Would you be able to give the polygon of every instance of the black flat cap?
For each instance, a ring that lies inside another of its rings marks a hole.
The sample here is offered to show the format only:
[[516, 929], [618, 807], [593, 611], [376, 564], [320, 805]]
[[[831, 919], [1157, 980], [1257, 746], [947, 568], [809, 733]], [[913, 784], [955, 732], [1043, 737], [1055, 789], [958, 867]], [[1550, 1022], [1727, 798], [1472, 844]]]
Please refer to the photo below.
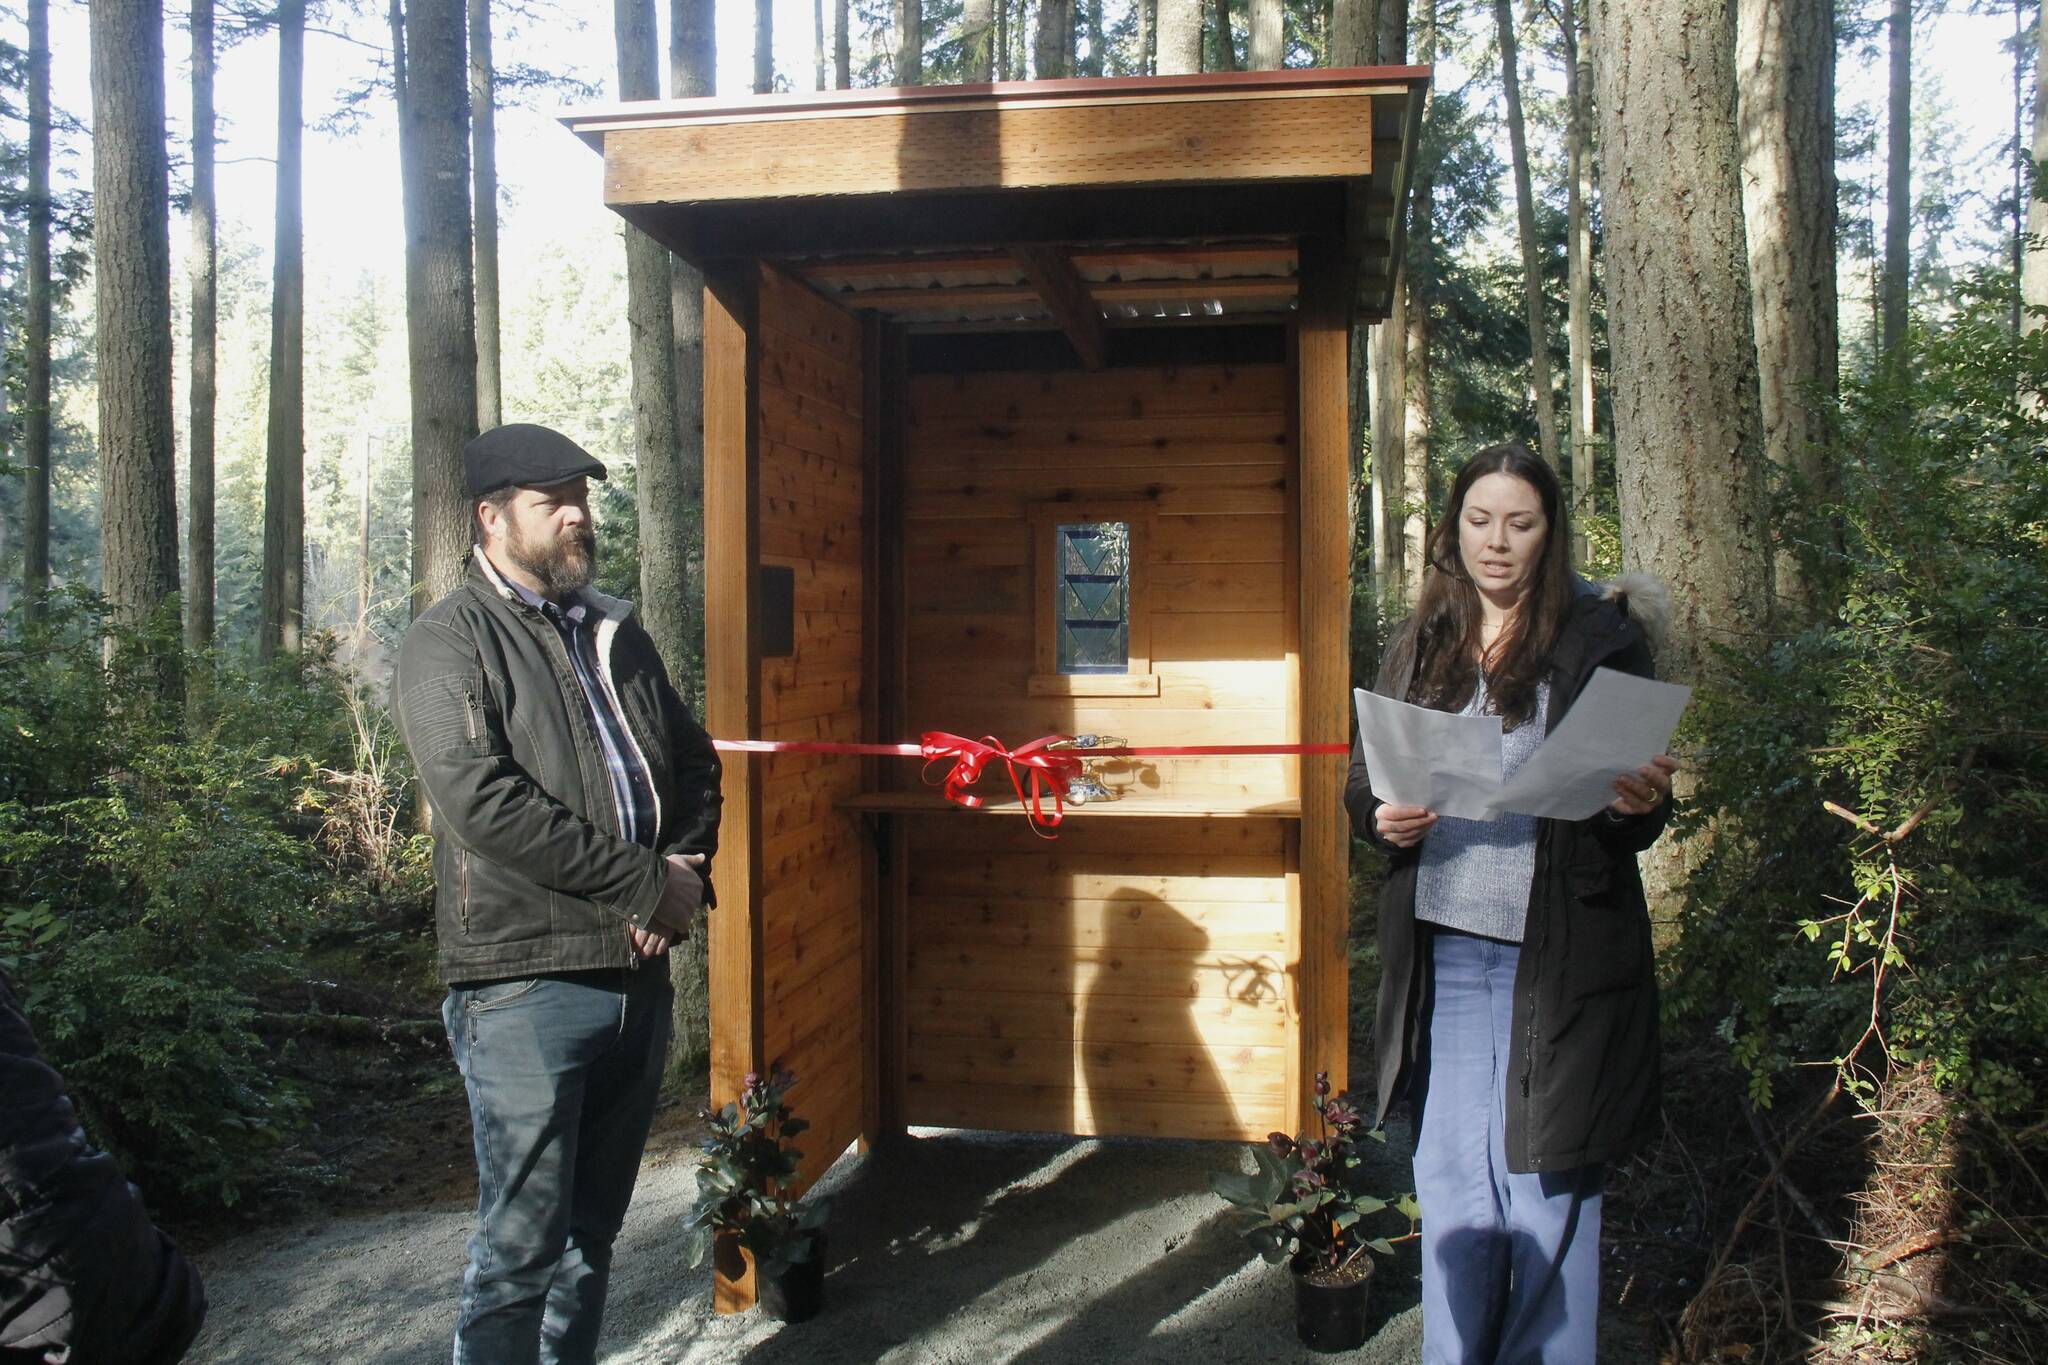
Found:
[[462, 451], [467, 492], [473, 500], [510, 486], [543, 486], [562, 482], [582, 474], [602, 481], [607, 477], [605, 466], [567, 436], [539, 424], [517, 423], [499, 426], [470, 440]]

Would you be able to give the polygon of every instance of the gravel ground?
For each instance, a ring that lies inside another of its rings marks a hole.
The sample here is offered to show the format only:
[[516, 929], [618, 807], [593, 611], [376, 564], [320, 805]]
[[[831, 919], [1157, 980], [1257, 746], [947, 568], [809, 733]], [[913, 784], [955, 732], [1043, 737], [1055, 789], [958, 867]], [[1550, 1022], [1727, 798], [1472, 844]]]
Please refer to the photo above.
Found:
[[[1322, 1361], [1295, 1341], [1288, 1275], [1256, 1259], [1237, 1233], [1242, 1219], [1207, 1190], [1206, 1172], [1251, 1160], [1243, 1145], [946, 1133], [914, 1136], [888, 1152], [843, 1158], [818, 1188], [833, 1199], [825, 1313], [805, 1325], [780, 1325], [757, 1312], [721, 1318], [711, 1312], [708, 1268], [691, 1272], [678, 1259], [679, 1225], [695, 1191], [691, 1149], [684, 1144], [649, 1158], [617, 1248], [603, 1362], [801, 1362], [805, 1365], [1019, 1362], [1153, 1362], [1177, 1364]], [[445, 1361], [472, 1208], [446, 1205], [402, 1213], [344, 1217], [258, 1232], [219, 1245], [201, 1257], [213, 1303], [208, 1326], [191, 1359], [221, 1365], [324, 1361], [384, 1365]], [[1345, 1360], [1392, 1364], [1420, 1359], [1415, 1256], [1411, 1243], [1377, 1273], [1370, 1340]], [[1405, 1152], [1386, 1150], [1386, 1186], [1408, 1188]]]

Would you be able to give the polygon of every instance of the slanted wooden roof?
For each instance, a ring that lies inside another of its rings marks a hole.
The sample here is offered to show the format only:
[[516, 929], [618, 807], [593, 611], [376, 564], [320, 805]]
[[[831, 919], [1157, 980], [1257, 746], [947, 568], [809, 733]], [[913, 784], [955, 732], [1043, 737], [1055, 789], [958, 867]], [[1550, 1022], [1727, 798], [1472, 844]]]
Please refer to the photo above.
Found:
[[846, 306], [873, 310], [922, 330], [1063, 327], [1085, 353], [1103, 327], [1283, 316], [1295, 307], [1299, 244], [1310, 237], [1343, 244], [1356, 316], [1373, 321], [1387, 314], [1428, 67], [1379, 67], [881, 89], [615, 105], [571, 114], [562, 121], [605, 156], [605, 202], [683, 257], [702, 264], [747, 257], [773, 258]]

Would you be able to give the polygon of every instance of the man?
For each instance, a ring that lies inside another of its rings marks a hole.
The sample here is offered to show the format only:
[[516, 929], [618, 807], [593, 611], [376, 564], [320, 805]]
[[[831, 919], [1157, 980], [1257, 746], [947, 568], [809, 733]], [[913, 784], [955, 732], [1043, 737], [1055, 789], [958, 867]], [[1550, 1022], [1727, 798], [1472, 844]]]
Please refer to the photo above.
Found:
[[6, 973], [0, 971], [0, 1362], [94, 1362], [98, 1365], [168, 1365], [181, 1359], [199, 1331], [208, 1307], [200, 1275], [151, 1223], [138, 1195], [109, 1157], [88, 1145], [60, 1076], [46, 1063]]
[[544, 427], [516, 423], [479, 435], [463, 452], [477, 538], [462, 585], [415, 620], [400, 651], [395, 710], [435, 817], [436, 924], [445, 1021], [470, 1102], [481, 1195], [455, 1330], [455, 1365], [593, 1362], [614, 1241], [630, 1201], [667, 1053], [672, 995], [665, 953], [709, 900], [707, 861], [716, 849], [720, 766], [711, 742], [679, 699], [631, 605], [592, 590], [595, 544], [586, 480], [605, 478], [604, 466], [568, 438]]

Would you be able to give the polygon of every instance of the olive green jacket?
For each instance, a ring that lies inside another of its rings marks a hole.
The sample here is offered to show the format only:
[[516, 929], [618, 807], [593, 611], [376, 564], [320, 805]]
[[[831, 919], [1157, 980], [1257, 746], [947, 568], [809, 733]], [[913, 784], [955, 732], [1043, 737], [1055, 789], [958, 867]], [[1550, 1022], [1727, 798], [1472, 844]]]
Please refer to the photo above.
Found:
[[653, 848], [625, 840], [603, 752], [571, 660], [556, 627], [506, 588], [483, 556], [473, 552], [462, 585], [414, 620], [400, 650], [395, 696], [396, 716], [434, 814], [438, 968], [445, 982], [470, 982], [637, 964], [626, 928], [647, 925], [665, 895], [669, 854], [703, 854], [706, 902], [721, 810], [720, 763], [712, 743], [672, 687], [651, 639], [626, 602], [586, 589], [603, 679], [652, 780], [658, 827]]

